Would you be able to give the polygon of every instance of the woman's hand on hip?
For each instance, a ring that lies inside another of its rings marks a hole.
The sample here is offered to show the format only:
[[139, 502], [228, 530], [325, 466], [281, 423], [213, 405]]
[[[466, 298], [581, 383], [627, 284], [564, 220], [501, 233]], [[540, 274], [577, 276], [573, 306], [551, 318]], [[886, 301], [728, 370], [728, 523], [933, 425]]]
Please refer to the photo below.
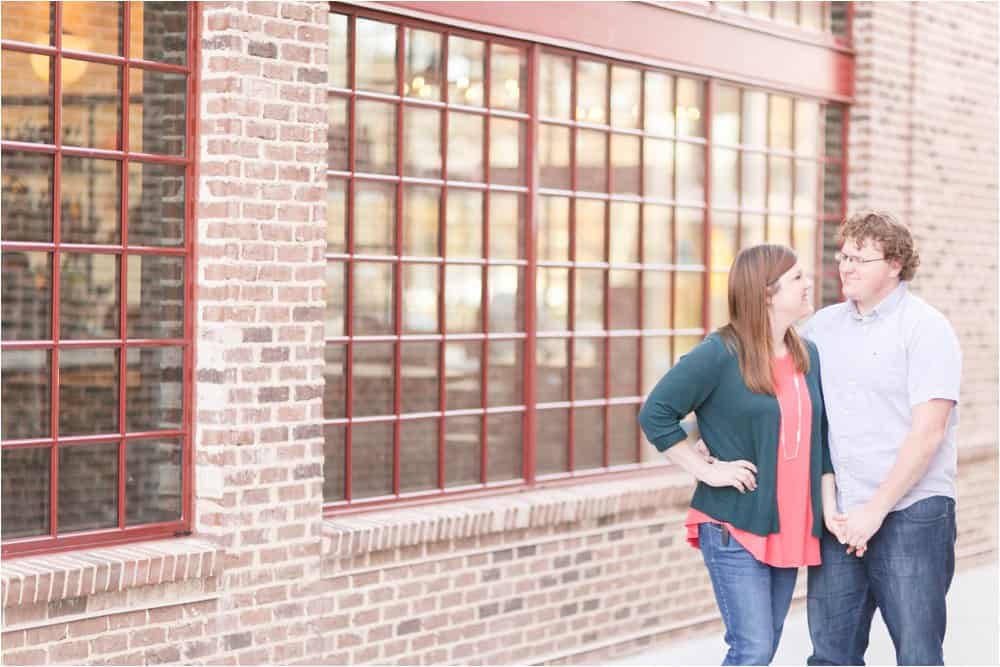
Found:
[[721, 487], [732, 486], [742, 493], [757, 489], [756, 476], [757, 470], [754, 464], [746, 460], [724, 461], [715, 458], [714, 461], [705, 465], [698, 477], [699, 481], [714, 487]]

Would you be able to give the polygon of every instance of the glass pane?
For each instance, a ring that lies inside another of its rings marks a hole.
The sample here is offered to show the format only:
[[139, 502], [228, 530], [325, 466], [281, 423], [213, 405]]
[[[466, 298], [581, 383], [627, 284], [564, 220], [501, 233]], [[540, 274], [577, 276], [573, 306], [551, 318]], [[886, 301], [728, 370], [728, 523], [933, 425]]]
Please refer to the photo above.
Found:
[[403, 256], [440, 256], [439, 230], [440, 226], [440, 203], [441, 191], [438, 187], [408, 186], [404, 187], [403, 208]]
[[188, 15], [188, 3], [166, 2], [140, 2], [134, 1], [129, 3], [130, 9], [130, 28], [129, 49], [132, 57], [136, 58], [182, 65], [186, 62]]
[[355, 103], [356, 107], [356, 142], [355, 169], [359, 172], [390, 174], [396, 174], [396, 106], [393, 104], [357, 99]]
[[114, 150], [120, 147], [119, 135], [121, 111], [121, 99], [120, 92], [122, 71], [120, 67], [79, 60], [74, 60], [64, 57], [62, 63], [62, 139], [64, 144]]
[[614, 397], [629, 396], [635, 396], [638, 392], [638, 375], [637, 377], [639, 341], [639, 337], [617, 337], [609, 339], [610, 349], [610, 364], [609, 368], [610, 384], [610, 396]]
[[403, 413], [431, 412], [439, 410], [439, 372], [438, 367], [440, 352], [440, 344], [434, 340], [430, 342], [402, 342], [401, 361], [401, 396]]
[[823, 15], [824, 3], [820, 2], [811, 2], [805, 1], [799, 3], [800, 10], [799, 25], [806, 30], [823, 31]]
[[643, 286], [643, 297], [642, 326], [646, 329], [671, 329], [671, 304], [672, 300], [671, 293], [672, 284], [671, 279], [672, 273], [657, 271], [645, 271], [642, 278]]
[[720, 144], [740, 144], [740, 89], [720, 84], [714, 90], [712, 129], [712, 142]]
[[569, 411], [564, 409], [550, 409], [548, 410], [538, 410], [536, 418], [536, 466], [538, 475], [566, 472], [569, 466], [568, 451], [568, 427]]
[[737, 237], [738, 233], [738, 215], [734, 213], [713, 212], [711, 227], [711, 265], [713, 269], [722, 269], [728, 271], [738, 251]]
[[795, 100], [795, 151], [800, 154], [817, 155], [819, 129], [819, 105], [815, 102], [804, 100]]
[[677, 264], [704, 264], [704, 232], [703, 214], [702, 210], [678, 208], [676, 212]]
[[[397, 94], [396, 44], [397, 30], [395, 25], [357, 17], [356, 24], [355, 60], [356, 64], [356, 85], [357, 89], [393, 94]], [[363, 115], [359, 111], [359, 118]]]
[[639, 259], [639, 204], [624, 202], [611, 202], [610, 216], [611, 226], [609, 255], [611, 263], [637, 263]]
[[797, 160], [795, 164], [795, 182], [794, 211], [801, 213], [813, 214], [817, 211], [819, 206], [817, 189], [818, 185], [818, 164], [810, 161]]
[[709, 328], [715, 330], [729, 322], [728, 301], [728, 274], [715, 272], [710, 275], [710, 323]]
[[712, 204], [718, 206], [737, 207], [739, 203], [739, 151], [715, 148], [713, 152], [712, 163]]
[[644, 109], [645, 121], [645, 130], [652, 133], [666, 135], [673, 135], [675, 130], [673, 77], [665, 74], [646, 71], [645, 76], [645, 105]]
[[63, 253], [61, 257], [60, 292], [60, 336], [65, 339], [117, 338], [119, 333], [119, 257], [112, 255]]
[[611, 112], [611, 125], [618, 127], [638, 129], [640, 125], [639, 113], [641, 97], [641, 72], [635, 69], [613, 66], [612, 71]]
[[676, 112], [678, 136], [705, 137], [704, 117], [705, 113], [704, 88], [704, 82], [685, 78], [677, 78], [677, 107]]
[[767, 144], [767, 94], [760, 91], [743, 90], [743, 99], [742, 115], [743, 125], [743, 143], [748, 145], [763, 146]]
[[[128, 168], [128, 241], [130, 246], [149, 246], [182, 247], [185, 239], [185, 166], [130, 162]], [[64, 159], [64, 180], [66, 164]]]
[[353, 388], [353, 416], [357, 417], [394, 414], [394, 343], [354, 343], [353, 348], [353, 366], [352, 370]]
[[522, 111], [526, 108], [524, 102], [526, 95], [527, 87], [527, 61], [523, 50], [499, 44], [493, 44], [491, 55], [491, 78], [490, 107], [518, 111]]
[[346, 417], [346, 367], [347, 357], [345, 345], [329, 343], [324, 347], [324, 375], [325, 381], [323, 418], [328, 420]]
[[609, 291], [610, 329], [635, 329], [639, 327], [639, 301], [638, 271], [614, 270], [609, 273]]
[[569, 393], [568, 386], [568, 339], [538, 339], [536, 348], [537, 376], [537, 403], [544, 403], [568, 400]]
[[324, 435], [324, 473], [323, 498], [325, 502], [332, 502], [343, 500], [346, 494], [345, 483], [345, 427], [340, 425], [325, 425], [323, 429]]
[[61, 228], [61, 240], [66, 243], [109, 244], [120, 244], [120, 217], [121, 191], [120, 162], [112, 160], [103, 160], [65, 155], [62, 159]]
[[769, 144], [771, 148], [786, 150], [792, 150], [792, 102], [791, 98], [776, 95], [772, 95], [770, 99], [770, 115]]
[[152, 255], [129, 255], [128, 260], [128, 283], [127, 287], [128, 305], [128, 338], [182, 338], [184, 334], [185, 303], [184, 298], [184, 258]]
[[[4, 151], [2, 159], [2, 203], [0, 207], [0, 218], [2, 222], [0, 233], [5, 241], [33, 241], [46, 242], [52, 240], [52, 200], [53, 158], [47, 155], [21, 152]], [[8, 52], [4, 51], [5, 59]]]
[[[52, 338], [51, 325], [52, 286], [51, 279], [51, 257], [48, 253], [4, 250], [2, 254], [2, 274], [0, 304], [2, 340], [48, 340]], [[14, 353], [5, 350], [2, 355]]]
[[538, 237], [537, 258], [541, 261], [569, 261], [569, 199], [562, 197], [540, 197], [538, 212]]
[[652, 205], [645, 205], [643, 211], [643, 262], [647, 264], [673, 264], [672, 219], [671, 221], [672, 207]]
[[[481, 475], [482, 417], [477, 416], [448, 417], [445, 426], [445, 487], [465, 486], [479, 483]], [[407, 464], [411, 459], [407, 458]]]
[[568, 120], [571, 118], [572, 68], [570, 58], [544, 53], [540, 57], [539, 74], [539, 113], [540, 117], [556, 118]]
[[645, 138], [643, 161], [644, 187], [644, 196], [653, 198], [672, 199], [674, 192], [674, 142], [670, 141], [649, 138]]
[[608, 135], [600, 131], [578, 129], [577, 134], [576, 152], [577, 170], [576, 190], [599, 192], [607, 192], [607, 168], [608, 150], [607, 145]]
[[403, 264], [403, 287], [402, 312], [404, 333], [429, 333], [438, 331], [439, 266], [435, 264], [408, 264]]
[[606, 203], [600, 200], [576, 199], [576, 251], [575, 258], [577, 262], [606, 262], [605, 249], [605, 215]]
[[[4, 510], [2, 514], [2, 538], [6, 540], [15, 538], [49, 534], [50, 528], [50, 449], [46, 448], [4, 450], [2, 454], [2, 499]], [[5, 10], [10, 3], [4, 3]], [[4, 38], [8, 37], [5, 29]]]
[[396, 185], [359, 181], [355, 181], [354, 204], [354, 252], [358, 254], [381, 255], [395, 255], [395, 221]]
[[577, 269], [575, 285], [575, 330], [604, 330], [605, 270]]
[[746, 3], [747, 11], [749, 15], [761, 18], [768, 19], [771, 17], [771, 6], [776, 2], [762, 1], [751, 1]]
[[330, 12], [328, 16], [329, 43], [328, 52], [328, 81], [330, 86], [344, 88], [349, 86], [349, 58], [348, 54], [349, 44], [348, 29], [349, 31], [348, 16], [341, 14]]
[[328, 98], [328, 169], [344, 171], [349, 170], [349, 98], [331, 95]]
[[765, 218], [763, 215], [749, 214], [741, 214], [740, 248], [745, 248], [765, 242]]
[[807, 273], [814, 273], [816, 266], [815, 258], [817, 251], [816, 239], [817, 233], [817, 221], [812, 218], [795, 218], [794, 223], [794, 246], [800, 262]]
[[324, 321], [324, 338], [330, 338], [346, 335], [346, 284], [348, 265], [342, 262], [329, 262], [326, 266], [325, 276], [326, 284], [326, 301]]
[[353, 314], [353, 335], [383, 335], [393, 333], [393, 281], [394, 265], [369, 262], [359, 262], [354, 265], [353, 287], [354, 291]]
[[481, 311], [482, 291], [482, 266], [448, 265], [445, 269], [445, 298], [446, 330], [450, 333], [463, 333], [482, 331]]
[[774, 2], [774, 20], [793, 25], [797, 23], [797, 9], [796, 5], [801, 4], [797, 2], [783, 1], [785, 2]]
[[140, 440], [129, 443], [126, 448], [126, 524], [131, 525], [179, 520], [181, 516], [183, 494], [181, 468], [182, 462], [181, 440]]
[[[50, 353], [45, 350], [4, 350], [0, 358], [2, 366], [2, 387], [0, 413], [0, 439], [7, 440], [45, 437], [50, 435]], [[6, 518], [8, 512], [2, 512]]]
[[404, 95], [425, 99], [440, 100], [442, 92], [441, 85], [441, 54], [442, 38], [441, 33], [405, 28], [404, 87]]
[[580, 470], [598, 468], [603, 466], [604, 434], [604, 407], [578, 408], [573, 412], [575, 441], [574, 446], [574, 470]]
[[488, 403], [489, 407], [519, 405], [523, 403], [522, 387], [523, 379], [522, 354], [523, 342], [515, 340], [508, 341], [492, 341], [488, 342], [489, 357], [488, 386], [487, 384]]
[[672, 339], [665, 337], [642, 337], [642, 362], [641, 387], [643, 395], [647, 395], [672, 365], [671, 346]]
[[568, 329], [568, 284], [569, 270], [560, 268], [549, 268], [539, 267], [537, 276], [536, 291], [538, 331], [563, 331]]
[[484, 106], [485, 56], [485, 46], [483, 42], [456, 36], [450, 36], [448, 46], [448, 101], [453, 104], [476, 106]]
[[496, 259], [516, 259], [524, 256], [524, 236], [522, 223], [524, 212], [524, 198], [521, 194], [492, 192], [489, 195], [490, 229], [489, 256]]
[[492, 117], [491, 121], [490, 170], [490, 182], [505, 185], [523, 185], [525, 181], [522, 160], [524, 154], [525, 132], [525, 124], [521, 121]]
[[326, 253], [343, 253], [347, 251], [346, 238], [347, 212], [347, 181], [342, 179], [330, 177], [327, 182], [327, 232], [326, 236], [327, 244]]
[[405, 493], [435, 489], [439, 487], [438, 472], [438, 454], [439, 420], [435, 419], [407, 420], [400, 423], [400, 492]]
[[[3, 129], [2, 136], [4, 140], [52, 144], [53, 140], [53, 65], [51, 57], [38, 54], [28, 54], [4, 49], [2, 56], [2, 78], [0, 82], [0, 105], [3, 115]], [[4, 20], [2, 29], [7, 33], [7, 22], [6, 15], [9, 7], [22, 5], [20, 3], [3, 3]], [[74, 64], [80, 61], [64, 61]], [[43, 33], [41, 40], [47, 40]], [[5, 164], [5, 172], [9, 167]], [[8, 158], [5, 152], [5, 162]]]
[[638, 424], [638, 412], [639, 406], [635, 405], [609, 406], [608, 420], [609, 438], [609, 459], [610, 465], [619, 465], [637, 462]]
[[522, 318], [523, 309], [522, 270], [517, 266], [493, 266], [488, 268], [489, 327], [490, 332], [518, 332], [524, 329]]
[[[2, 33], [2, 39], [19, 41], [42, 45], [48, 45], [52, 43], [52, 36], [54, 13], [50, 2], [32, 2], [4, 3], [0, 5]], [[5, 59], [12, 52], [4, 52]]]
[[62, 39], [63, 48], [67, 49], [121, 55], [122, 29], [122, 3], [90, 2], [77, 1], [67, 3], [63, 6], [62, 21], [63, 34]]
[[634, 194], [639, 194], [640, 178], [640, 138], [632, 136], [615, 134], [611, 136], [611, 156], [613, 188], [615, 193]]
[[765, 204], [766, 178], [766, 156], [762, 154], [743, 152], [741, 165], [742, 173], [741, 189], [742, 195], [741, 207], [760, 210], [764, 208]]
[[674, 363], [676, 364], [679, 359], [695, 347], [701, 342], [702, 338], [701, 336], [677, 336], [674, 342]]
[[562, 189], [570, 189], [570, 139], [571, 133], [569, 128], [544, 124], [540, 124], [539, 129], [539, 147], [538, 151], [539, 169], [539, 181], [542, 187]]
[[522, 449], [524, 440], [522, 432], [523, 420], [522, 413], [488, 415], [487, 420], [488, 461], [487, 478], [489, 482], [519, 479], [523, 478], [523, 468]]
[[393, 490], [393, 423], [381, 423], [365, 424], [352, 425], [351, 447], [352, 457], [351, 478], [352, 484], [351, 491], [353, 499], [360, 499], [391, 494]]
[[485, 116], [453, 112], [448, 115], [448, 178], [454, 180], [481, 182], [485, 180], [483, 168], [484, 140], [484, 124]]
[[483, 253], [482, 239], [483, 195], [480, 191], [452, 188], [448, 191], [447, 202], [446, 230], [446, 257], [482, 257]]
[[677, 143], [677, 188], [676, 197], [678, 201], [699, 202], [704, 202], [705, 197], [704, 188], [705, 166], [705, 148], [700, 145]]
[[787, 216], [769, 215], [767, 222], [767, 239], [768, 243], [772, 243], [791, 246], [791, 218]]
[[768, 208], [777, 211], [791, 211], [792, 182], [791, 159], [770, 155], [769, 159]]
[[118, 351], [111, 349], [62, 349], [59, 356], [60, 375], [59, 398], [59, 435], [68, 436], [118, 432], [118, 384], [119, 380]]
[[118, 481], [118, 444], [111, 442], [61, 447], [59, 451], [58, 504], [58, 529], [60, 534], [78, 531], [117, 527]]
[[702, 328], [703, 298], [703, 273], [679, 272], [675, 274], [676, 288], [676, 297], [674, 325], [675, 329]]
[[445, 371], [446, 405], [448, 410], [478, 408], [482, 406], [481, 385], [481, 372], [482, 344], [478, 341], [471, 342], [450, 342], [445, 344]]
[[146, 70], [129, 69], [129, 151], [179, 156], [185, 155], [186, 125], [186, 98], [187, 80], [185, 75]]
[[408, 105], [404, 110], [404, 175], [427, 178], [441, 178], [442, 173], [441, 150], [441, 112], [433, 109], [427, 109]]
[[606, 124], [608, 119], [607, 108], [608, 82], [608, 67], [606, 63], [578, 60], [577, 65], [577, 97], [576, 120], [584, 122]]

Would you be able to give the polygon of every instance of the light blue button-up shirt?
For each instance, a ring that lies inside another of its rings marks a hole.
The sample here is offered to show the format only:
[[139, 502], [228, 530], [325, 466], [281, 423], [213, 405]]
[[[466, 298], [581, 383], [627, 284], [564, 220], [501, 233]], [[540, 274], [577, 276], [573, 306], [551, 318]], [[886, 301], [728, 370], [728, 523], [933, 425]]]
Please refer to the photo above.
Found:
[[954, 498], [957, 461], [956, 438], [961, 367], [961, 350], [952, 326], [940, 312], [909, 291], [905, 281], [867, 315], [862, 315], [851, 300], [821, 309], [802, 326], [801, 334], [817, 343], [821, 364], [821, 376], [829, 425], [831, 459], [836, 473], [838, 506], [842, 513], [869, 501], [887, 476], [911, 427], [913, 406], [936, 398], [955, 401], [942, 442], [926, 473], [900, 500], [892, 510], [899, 510], [927, 497], [942, 495]]

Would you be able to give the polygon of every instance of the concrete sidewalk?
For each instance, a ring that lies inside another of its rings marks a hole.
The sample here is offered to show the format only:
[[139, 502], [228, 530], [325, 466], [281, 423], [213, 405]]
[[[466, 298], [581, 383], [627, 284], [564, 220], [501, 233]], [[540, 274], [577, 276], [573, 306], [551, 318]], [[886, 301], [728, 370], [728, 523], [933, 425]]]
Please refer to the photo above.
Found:
[[[996, 665], [998, 661], [998, 572], [996, 562], [957, 573], [948, 596], [948, 628], [944, 650], [946, 664], [961, 665]], [[722, 634], [715, 636], [690, 640], [648, 651], [612, 663], [618, 665], [720, 665], [727, 649]], [[803, 665], [811, 650], [804, 605], [789, 614], [773, 665]], [[881, 616], [876, 612], [866, 659], [867, 665], [896, 665], [895, 652]]]

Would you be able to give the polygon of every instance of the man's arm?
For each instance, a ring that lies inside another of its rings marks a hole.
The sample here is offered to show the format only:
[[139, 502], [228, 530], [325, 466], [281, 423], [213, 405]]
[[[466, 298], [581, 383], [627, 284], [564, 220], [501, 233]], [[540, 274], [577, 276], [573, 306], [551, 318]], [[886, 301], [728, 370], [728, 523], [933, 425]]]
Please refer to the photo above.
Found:
[[943, 399], [933, 399], [914, 406], [912, 412], [912, 425], [900, 449], [896, 460], [887, 477], [866, 504], [849, 512], [845, 526], [846, 542], [850, 548], [866, 547], [868, 541], [880, 527], [885, 517], [902, 497], [925, 475], [930, 463], [943, 441], [951, 412], [955, 401]]

